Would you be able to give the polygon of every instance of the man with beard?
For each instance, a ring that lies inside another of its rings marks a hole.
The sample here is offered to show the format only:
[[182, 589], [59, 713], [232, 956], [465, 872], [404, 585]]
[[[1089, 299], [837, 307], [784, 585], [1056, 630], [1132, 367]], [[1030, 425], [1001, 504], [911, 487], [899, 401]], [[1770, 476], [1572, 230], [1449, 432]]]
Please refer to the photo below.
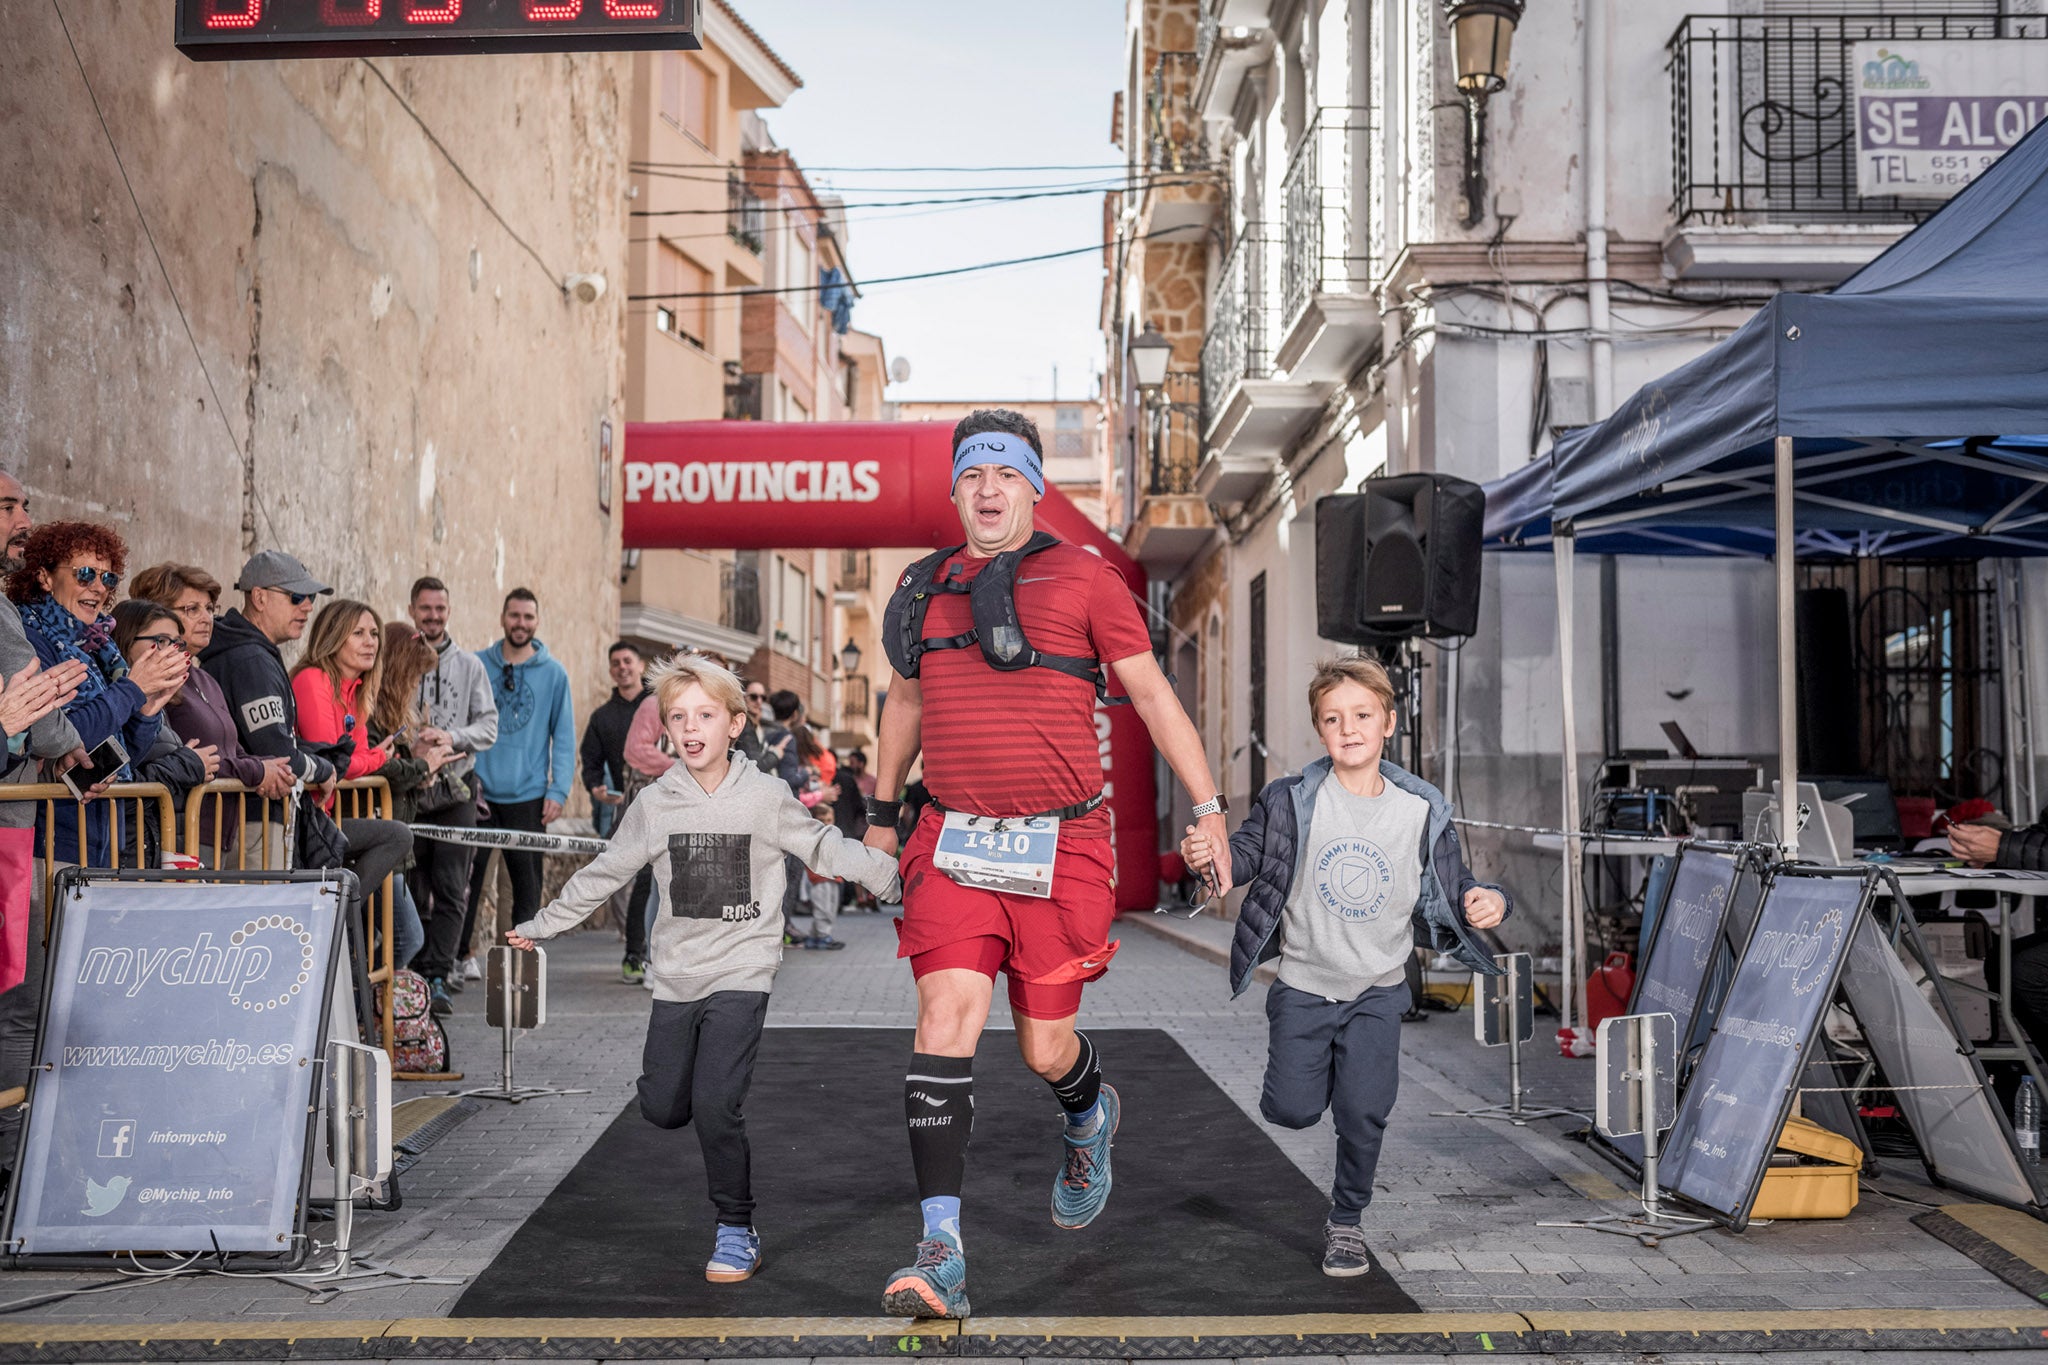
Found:
[[[477, 822], [475, 756], [491, 748], [498, 731], [498, 715], [487, 673], [477, 654], [458, 648], [448, 632], [449, 591], [440, 579], [426, 575], [413, 583], [408, 611], [423, 640], [437, 652], [434, 669], [421, 681], [417, 705], [425, 722], [418, 736], [424, 746], [446, 745], [457, 755], [443, 771], [460, 786], [451, 804], [419, 812], [418, 822], [459, 829], [473, 828]], [[452, 1014], [451, 990], [460, 991], [463, 981], [481, 979], [483, 973], [468, 949], [471, 930], [468, 891], [472, 851], [468, 846], [436, 839], [419, 839], [415, 846], [414, 894], [427, 940], [412, 965], [430, 984], [434, 1015]]]
[[[501, 613], [502, 640], [479, 652], [498, 712], [497, 741], [478, 758], [476, 768], [485, 808], [478, 827], [539, 832], [561, 816], [576, 770], [577, 749], [569, 677], [537, 637], [538, 605], [534, 592], [520, 586], [507, 595]], [[500, 907], [496, 942], [502, 929], [533, 919], [541, 907], [542, 855], [537, 851], [505, 849], [503, 855], [512, 884], [512, 905]], [[469, 892], [469, 915], [473, 924], [490, 867], [490, 850], [480, 850], [474, 862]]]
[[[13, 714], [5, 738], [6, 757], [0, 760], [0, 786], [35, 783], [43, 766], [68, 766], [83, 757], [79, 738], [61, 708], [74, 697], [87, 666], [76, 659], [42, 671], [13, 603], [0, 594], [0, 677], [6, 684], [0, 699]], [[0, 1089], [24, 1085], [31, 1062], [44, 967], [43, 888], [46, 871], [41, 859], [34, 858], [29, 879], [28, 965], [24, 981], [0, 995]], [[0, 572], [20, 570], [32, 522], [28, 495], [12, 470], [0, 465], [0, 537], [4, 537]], [[24, 832], [0, 837], [34, 843], [26, 832], [35, 822], [36, 802], [0, 800], [0, 830]], [[0, 1112], [0, 1167], [12, 1170], [22, 1111], [18, 1106]]]

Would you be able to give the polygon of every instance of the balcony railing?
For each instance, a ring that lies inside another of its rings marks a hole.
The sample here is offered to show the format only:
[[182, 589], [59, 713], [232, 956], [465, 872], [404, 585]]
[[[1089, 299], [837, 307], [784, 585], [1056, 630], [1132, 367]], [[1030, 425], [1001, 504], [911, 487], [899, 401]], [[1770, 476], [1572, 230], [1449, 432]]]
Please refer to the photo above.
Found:
[[1368, 245], [1375, 185], [1370, 110], [1360, 107], [1330, 107], [1318, 109], [1296, 150], [1283, 180], [1282, 201], [1285, 207], [1281, 318], [1291, 325], [1314, 295], [1325, 293], [1364, 293], [1370, 290], [1377, 269]]
[[1186, 371], [1169, 373], [1158, 398], [1145, 415], [1149, 434], [1150, 452], [1147, 488], [1150, 496], [1186, 495], [1196, 492], [1195, 480], [1201, 457], [1199, 417], [1200, 375]]
[[841, 713], [844, 720], [867, 719], [871, 710], [870, 680], [867, 675], [854, 674], [843, 677]]
[[720, 565], [720, 626], [750, 634], [759, 633], [762, 619], [758, 570], [750, 565], [727, 562]]
[[1674, 216], [1677, 222], [1823, 224], [1915, 221], [1939, 206], [1933, 201], [1858, 196], [1853, 117], [1853, 44], [1868, 41], [2048, 39], [2048, 17], [1947, 14], [1811, 15], [1692, 15], [1682, 21], [1667, 47], [1672, 89]]
[[835, 585], [837, 590], [852, 592], [865, 590], [871, 586], [872, 574], [872, 554], [867, 551], [844, 550], [840, 552], [836, 566]]
[[1158, 52], [1147, 89], [1145, 112], [1146, 166], [1149, 171], [1176, 173], [1203, 169], [1207, 163], [1206, 133], [1195, 103], [1198, 72], [1197, 53], [1184, 51]]
[[1278, 292], [1273, 275], [1281, 244], [1272, 224], [1248, 223], [1218, 271], [1201, 358], [1200, 373], [1201, 394], [1200, 415], [1202, 431], [1208, 432], [1230, 391], [1245, 378], [1270, 378], [1274, 343], [1278, 327]]
[[727, 228], [731, 238], [756, 254], [762, 253], [765, 237], [765, 202], [752, 192], [739, 172], [733, 169], [728, 176]]
[[1195, 68], [1199, 79], [1217, 45], [1221, 35], [1223, 0], [1202, 0], [1198, 15], [1195, 54]]

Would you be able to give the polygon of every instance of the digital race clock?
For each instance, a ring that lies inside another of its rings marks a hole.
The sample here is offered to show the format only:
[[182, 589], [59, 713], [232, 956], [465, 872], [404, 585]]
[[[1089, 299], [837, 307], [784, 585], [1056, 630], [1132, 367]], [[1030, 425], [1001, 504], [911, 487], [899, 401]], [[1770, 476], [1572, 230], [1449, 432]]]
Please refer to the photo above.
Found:
[[193, 60], [215, 60], [699, 48], [699, 0], [176, 0], [175, 46]]

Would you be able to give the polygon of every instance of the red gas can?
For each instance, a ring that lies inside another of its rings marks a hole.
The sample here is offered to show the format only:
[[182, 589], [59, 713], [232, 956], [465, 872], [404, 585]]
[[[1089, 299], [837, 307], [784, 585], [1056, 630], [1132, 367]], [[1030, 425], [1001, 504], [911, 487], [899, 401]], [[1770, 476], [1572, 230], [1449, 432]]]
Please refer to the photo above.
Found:
[[1616, 951], [1608, 954], [1602, 965], [1590, 974], [1586, 988], [1587, 1024], [1595, 1030], [1604, 1019], [1626, 1013], [1635, 981], [1631, 955], [1624, 951]]

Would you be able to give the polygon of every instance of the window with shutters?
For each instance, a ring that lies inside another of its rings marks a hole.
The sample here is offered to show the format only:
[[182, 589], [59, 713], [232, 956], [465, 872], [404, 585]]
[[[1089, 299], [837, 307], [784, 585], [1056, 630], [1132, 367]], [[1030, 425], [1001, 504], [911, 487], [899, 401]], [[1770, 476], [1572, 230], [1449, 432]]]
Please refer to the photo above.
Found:
[[657, 246], [656, 293], [659, 297], [655, 316], [656, 328], [703, 349], [709, 349], [712, 277], [709, 271], [698, 265], [670, 243], [662, 242]]
[[683, 57], [682, 64], [680, 124], [683, 131], [709, 150], [714, 144], [716, 129], [715, 97], [717, 86], [716, 76], [694, 58]]

